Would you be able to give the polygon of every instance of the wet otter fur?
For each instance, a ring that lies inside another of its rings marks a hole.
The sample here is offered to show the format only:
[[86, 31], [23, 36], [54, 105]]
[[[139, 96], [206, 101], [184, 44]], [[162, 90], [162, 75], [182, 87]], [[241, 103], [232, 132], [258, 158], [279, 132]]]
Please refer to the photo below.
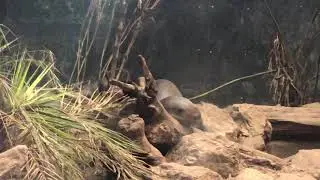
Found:
[[183, 126], [188, 127], [194, 127], [199, 129], [204, 130], [204, 127], [202, 123], [201, 113], [200, 112], [196, 105], [192, 103], [189, 99], [185, 98], [177, 87], [174, 83], [168, 80], [164, 79], [157, 79], [156, 82], [156, 87], [158, 91], [157, 96], [157, 97], [168, 112], [171, 115], [183, 125]]

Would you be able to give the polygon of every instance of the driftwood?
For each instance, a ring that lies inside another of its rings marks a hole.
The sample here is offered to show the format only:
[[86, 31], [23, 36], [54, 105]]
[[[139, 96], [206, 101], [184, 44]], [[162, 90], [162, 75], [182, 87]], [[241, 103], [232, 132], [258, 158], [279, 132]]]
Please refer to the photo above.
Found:
[[133, 82], [132, 84], [121, 82], [117, 80], [110, 80], [110, 84], [115, 85], [119, 87], [126, 93], [136, 98], [136, 112], [139, 116], [143, 118], [145, 122], [145, 131], [148, 141], [158, 149], [164, 154], [173, 146], [178, 143], [181, 137], [186, 134], [190, 133], [189, 130], [185, 129], [178, 121], [169, 114], [161, 103], [156, 97], [158, 90], [155, 85], [155, 80], [147, 65], [144, 57], [139, 54], [139, 63], [143, 71], [143, 77], [139, 77], [137, 83]]
[[144, 159], [148, 164], [153, 165], [157, 165], [161, 163], [166, 161], [164, 157], [160, 152], [160, 151], [150, 144], [145, 135], [145, 125], [143, 119], [134, 115], [129, 116], [129, 117], [121, 119], [118, 123], [118, 131], [130, 138], [132, 140], [136, 142], [147, 154]]
[[302, 140], [320, 140], [320, 109], [316, 108], [304, 108], [298, 107], [300, 108], [290, 108], [282, 109], [278, 111], [270, 113], [267, 118], [267, 119], [270, 124], [271, 128], [266, 132], [271, 138], [273, 140], [297, 139]]

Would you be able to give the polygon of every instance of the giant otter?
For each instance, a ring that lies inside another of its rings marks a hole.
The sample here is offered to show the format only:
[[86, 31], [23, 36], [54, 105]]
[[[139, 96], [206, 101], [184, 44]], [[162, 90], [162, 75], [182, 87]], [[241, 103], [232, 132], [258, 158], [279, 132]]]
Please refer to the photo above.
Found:
[[180, 91], [173, 82], [170, 81], [165, 79], [158, 79], [154, 82], [156, 83], [156, 87], [158, 90], [157, 97], [160, 101], [165, 98], [169, 96], [175, 96], [182, 97], [182, 93]]
[[182, 93], [180, 91], [174, 83], [168, 80], [164, 79], [157, 79], [156, 82], [156, 87], [158, 91], [157, 96], [158, 100], [162, 103], [164, 107], [168, 112], [171, 115], [183, 125], [183, 126], [188, 127], [195, 127], [199, 129], [204, 130], [204, 128], [202, 122], [201, 114], [198, 108], [188, 99], [183, 97]]
[[183, 97], [175, 96], [170, 96], [165, 98], [160, 101], [169, 114], [171, 115], [183, 125], [183, 126], [188, 127], [194, 127], [203, 130], [205, 130], [204, 126], [203, 126], [201, 114], [199, 110], [196, 106], [196, 105], [192, 103], [189, 99]]
[[[202, 123], [202, 119], [201, 114], [198, 108], [189, 99], [185, 98], [177, 87], [174, 83], [168, 80], [164, 79], [155, 79], [156, 88], [158, 91], [156, 96], [168, 113], [178, 121], [182, 125], [188, 128], [192, 128], [192, 127], [200, 129], [205, 130]], [[127, 115], [136, 111], [135, 106], [136, 108], [136, 104], [130, 104], [123, 109], [120, 113], [123, 116]], [[152, 113], [149, 113], [149, 111], [141, 110], [137, 110], [144, 113], [141, 114], [147, 124], [151, 122]]]

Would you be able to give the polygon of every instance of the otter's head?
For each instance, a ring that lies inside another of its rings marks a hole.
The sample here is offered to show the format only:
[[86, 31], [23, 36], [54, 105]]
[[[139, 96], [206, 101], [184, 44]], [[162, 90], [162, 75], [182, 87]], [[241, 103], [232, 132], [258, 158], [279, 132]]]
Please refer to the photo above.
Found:
[[195, 127], [204, 130], [201, 114], [198, 108], [190, 100], [183, 97], [175, 96], [170, 96], [166, 98], [161, 100], [161, 102], [166, 110], [167, 110], [169, 114], [179, 121], [183, 126], [188, 127]]

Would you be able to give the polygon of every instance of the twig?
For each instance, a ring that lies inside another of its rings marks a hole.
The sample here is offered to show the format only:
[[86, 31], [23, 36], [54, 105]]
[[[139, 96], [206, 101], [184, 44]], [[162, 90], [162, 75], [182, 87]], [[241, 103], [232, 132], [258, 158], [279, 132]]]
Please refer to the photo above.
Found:
[[318, 87], [319, 78], [320, 64], [320, 55], [318, 58], [317, 66], [316, 75], [316, 79], [315, 83], [314, 90], [313, 102], [315, 102], [317, 97]]
[[131, 24], [127, 25], [127, 26], [124, 31], [122, 36], [121, 39], [120, 45], [122, 45], [125, 41], [129, 35], [135, 25], [140, 21], [141, 21], [141, 16], [139, 17], [132, 22]]
[[[111, 27], [114, 21], [115, 12], [116, 8], [113, 8], [111, 15], [111, 20], [109, 21], [108, 28], [109, 26], [107, 33], [106, 32], [106, 37], [103, 48], [101, 55], [100, 61], [99, 72], [99, 78], [105, 77], [105, 74], [103, 68], [103, 62], [107, 47], [109, 42], [111, 31], [112, 28]], [[118, 4], [113, 5], [115, 6]], [[111, 59], [113, 58], [111, 57], [110, 57]]]
[[[146, 15], [145, 11], [148, 10], [152, 10], [159, 4], [160, 0], [156, 0], [152, 5], [150, 8], [148, 8], [150, 1], [145, 2], [144, 7], [141, 11], [139, 11], [137, 18], [133, 21], [131, 25], [128, 25], [128, 28], [126, 28], [127, 32], [123, 33], [122, 39], [120, 45], [124, 42], [130, 33], [131, 32], [133, 31], [132, 36], [126, 51], [121, 62], [120, 68], [116, 77], [118, 80], [122, 72], [124, 66], [128, 59], [128, 57], [135, 42], [138, 36], [138, 35], [142, 28], [142, 22], [145, 18], [146, 20]], [[138, 10], [140, 9], [137, 6]]]
[[139, 29], [136, 29], [133, 33], [132, 37], [130, 41], [126, 51], [124, 55], [123, 54], [123, 59], [122, 59], [120, 67], [118, 73], [116, 77], [117, 81], [119, 79], [124, 67], [124, 66], [128, 59], [129, 54], [135, 42], [139, 32]]
[[233, 80], [221, 85], [214, 89], [208, 91], [199, 95], [189, 98], [191, 100], [192, 100], [205, 96], [222, 88], [232, 84], [236, 82], [251, 78], [267, 74], [277, 71], [275, 70], [271, 70], [263, 72], [262, 72], [251, 75], [246, 76], [239, 78]]
[[313, 24], [318, 16], [320, 15], [320, 9], [317, 8], [314, 13], [312, 17], [311, 22]]
[[[135, 42], [142, 27], [143, 22], [147, 17], [147, 12], [154, 9], [159, 4], [160, 0], [155, 0], [149, 8], [151, 1], [149, 0], [143, 2], [143, 5], [138, 3], [138, 7], [136, 9], [134, 14], [135, 18], [130, 21], [129, 23], [125, 23], [123, 20], [122, 23], [121, 32], [119, 28], [116, 33], [116, 37], [113, 50], [112, 57], [113, 58], [110, 57], [107, 62], [103, 69], [104, 73], [102, 74], [106, 74], [107, 70], [110, 69], [111, 73], [111, 78], [119, 79], [120, 76], [123, 70], [124, 66], [128, 60], [128, 57]], [[128, 38], [130, 34], [132, 34], [124, 54], [119, 53], [119, 49], [123, 48], [124, 44], [124, 43]], [[116, 75], [115, 70], [119, 64], [119, 70]], [[111, 64], [111, 67], [109, 68], [109, 64]], [[142, 5], [142, 7], [139, 6]], [[121, 62], [120, 60], [121, 57]]]
[[277, 29], [280, 35], [281, 33], [282, 35], [280, 28], [280, 27], [276, 19], [273, 14], [271, 9], [267, 1], [268, 0], [264, 0], [264, 2], [268, 10], [269, 14], [270, 15], [272, 19], [274, 24], [275, 24]]
[[120, 48], [121, 34], [123, 30], [124, 23], [124, 19], [121, 19], [118, 25], [116, 35], [115, 34], [115, 39], [113, 47], [112, 57], [114, 57], [111, 60], [111, 72], [110, 77], [113, 78], [117, 75], [116, 74], [115, 70], [116, 70], [119, 59], [120, 53]]
[[[75, 65], [74, 66], [69, 83], [70, 84], [74, 74], [77, 70], [77, 73], [76, 82], [83, 81], [86, 73], [87, 58], [95, 41], [96, 36], [98, 31], [101, 24], [101, 19], [97, 19], [96, 23], [93, 25], [95, 25], [93, 34], [91, 38], [90, 37], [90, 31], [93, 18], [96, 12], [97, 16], [100, 16], [102, 12], [103, 13], [102, 11], [105, 7], [107, 5], [107, 1], [103, 3], [100, 11], [97, 11], [97, 4], [93, 4], [96, 2], [91, 2], [84, 21], [81, 27], [80, 36], [78, 44], [77, 56]], [[84, 53], [84, 56], [81, 55]], [[80, 79], [81, 74], [82, 78]]]

